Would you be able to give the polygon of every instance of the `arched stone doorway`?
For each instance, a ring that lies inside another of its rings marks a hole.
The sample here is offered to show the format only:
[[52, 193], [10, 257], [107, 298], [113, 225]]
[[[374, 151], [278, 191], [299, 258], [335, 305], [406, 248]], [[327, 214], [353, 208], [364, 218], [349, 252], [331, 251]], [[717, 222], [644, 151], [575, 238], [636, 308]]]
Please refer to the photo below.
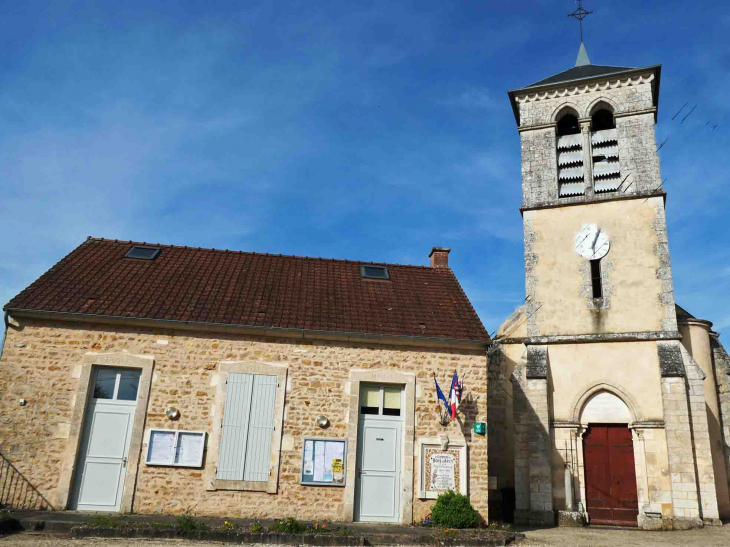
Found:
[[580, 422], [584, 429], [583, 438], [583, 459], [586, 511], [592, 524], [615, 524], [637, 526], [638, 500], [634, 453], [634, 443], [629, 425], [633, 422], [632, 413], [624, 401], [614, 394], [607, 391], [599, 391], [588, 398], [581, 412]]

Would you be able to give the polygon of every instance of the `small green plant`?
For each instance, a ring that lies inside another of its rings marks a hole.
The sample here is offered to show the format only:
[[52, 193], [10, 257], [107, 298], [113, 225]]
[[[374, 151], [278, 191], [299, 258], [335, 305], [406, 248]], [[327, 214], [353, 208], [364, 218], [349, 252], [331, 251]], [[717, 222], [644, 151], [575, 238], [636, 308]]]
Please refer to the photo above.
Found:
[[256, 520], [254, 520], [252, 524], [250, 526], [250, 531], [254, 533], [258, 533], [262, 531], [263, 530], [263, 526], [262, 526], [260, 521]]
[[175, 525], [176, 532], [182, 535], [189, 535], [208, 530], [208, 526], [206, 523], [198, 521], [193, 517], [189, 515], [182, 515], [177, 518]]
[[306, 528], [305, 526], [296, 519], [292, 517], [289, 517], [273, 524], [269, 529], [272, 531], [280, 532], [290, 534], [298, 534], [303, 532]]
[[345, 528], [338, 528], [335, 533], [339, 535], [348, 536], [355, 535], [355, 531], [351, 529]]
[[224, 531], [232, 531], [237, 530], [238, 526], [235, 522], [225, 521], [221, 526], [221, 530]]
[[509, 531], [511, 528], [510, 524], [499, 521], [493, 521], [488, 524], [489, 529], [496, 530], [502, 530]]
[[96, 514], [88, 517], [88, 521], [93, 527], [102, 528], [119, 528], [125, 524], [124, 517], [120, 516], [116, 516], [107, 514]]
[[5, 520], [9, 520], [13, 518], [11, 512], [8, 510], [4, 509], [0, 509], [0, 521]]
[[431, 510], [431, 517], [433, 524], [439, 527], [448, 529], [475, 528], [479, 521], [479, 515], [472, 506], [467, 496], [452, 491], [448, 491], [440, 494]]

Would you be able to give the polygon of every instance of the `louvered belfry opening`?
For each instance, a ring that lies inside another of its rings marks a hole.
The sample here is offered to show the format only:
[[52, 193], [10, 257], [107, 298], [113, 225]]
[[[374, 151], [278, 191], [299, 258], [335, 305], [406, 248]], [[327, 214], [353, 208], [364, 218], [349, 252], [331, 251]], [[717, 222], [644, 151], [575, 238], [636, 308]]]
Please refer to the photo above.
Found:
[[594, 189], [596, 193], [611, 192], [617, 190], [621, 182], [619, 159], [618, 140], [614, 117], [611, 111], [606, 108], [598, 108], [591, 117], [591, 139], [592, 149]]
[[559, 197], [584, 195], [585, 191], [582, 137], [580, 127], [577, 116], [568, 111], [558, 121], [557, 131], [558, 135], [557, 140], [558, 171]]

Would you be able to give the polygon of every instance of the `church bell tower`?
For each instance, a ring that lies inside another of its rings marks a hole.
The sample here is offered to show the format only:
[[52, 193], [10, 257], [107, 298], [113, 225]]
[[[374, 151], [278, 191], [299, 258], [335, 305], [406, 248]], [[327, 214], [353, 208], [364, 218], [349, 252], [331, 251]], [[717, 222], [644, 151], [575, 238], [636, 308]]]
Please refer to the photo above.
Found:
[[[512, 456], [490, 455], [490, 471], [506, 489], [514, 487], [516, 523], [551, 524], [556, 520], [629, 525], [658, 529], [684, 521], [688, 527], [719, 521], [713, 466], [707, 458], [692, 455], [709, 453], [708, 419], [704, 409], [703, 372], [680, 342], [665, 217], [666, 194], [662, 184], [655, 134], [661, 73], [661, 65], [636, 68], [592, 64], [582, 41], [575, 67], [508, 93], [520, 136], [526, 297], [524, 304], [500, 327], [489, 355], [489, 368], [505, 377], [504, 424], [490, 430], [490, 443], [504, 432], [504, 441], [513, 451]], [[499, 408], [500, 390], [493, 390], [493, 407]]]
[[664, 212], [665, 193], [662, 187], [654, 130], [657, 112], [661, 66], [634, 68], [592, 65], [582, 42], [575, 67], [526, 87], [509, 92], [521, 140], [522, 162], [522, 185], [528, 315], [528, 336], [677, 332]]

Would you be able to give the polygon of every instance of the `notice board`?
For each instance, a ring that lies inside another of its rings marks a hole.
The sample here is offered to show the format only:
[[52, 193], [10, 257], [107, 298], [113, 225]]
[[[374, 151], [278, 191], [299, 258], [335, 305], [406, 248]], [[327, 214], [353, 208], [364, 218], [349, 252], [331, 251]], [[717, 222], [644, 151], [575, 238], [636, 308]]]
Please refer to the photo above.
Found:
[[202, 467], [203, 456], [205, 447], [206, 433], [202, 431], [190, 431], [155, 429], [151, 429], [146, 459], [146, 465], [174, 466], [183, 467]]
[[345, 486], [346, 480], [347, 440], [331, 438], [304, 437], [300, 483], [304, 485], [340, 486]]

